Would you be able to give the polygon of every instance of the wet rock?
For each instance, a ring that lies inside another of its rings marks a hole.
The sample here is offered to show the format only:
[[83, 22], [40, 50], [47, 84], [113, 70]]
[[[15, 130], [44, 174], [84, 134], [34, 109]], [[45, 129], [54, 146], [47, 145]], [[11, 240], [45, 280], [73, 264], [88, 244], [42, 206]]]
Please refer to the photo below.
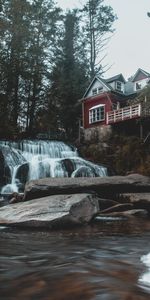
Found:
[[133, 175], [125, 176], [99, 177], [93, 177], [87, 178], [89, 177], [77, 178], [48, 178], [37, 180], [32, 181], [26, 184], [25, 189], [25, 200], [33, 199], [50, 195], [65, 194], [81, 193], [85, 192], [87, 193], [92, 191], [98, 193], [101, 198], [108, 198], [105, 196], [109, 196], [108, 199], [114, 199], [113, 196], [120, 193], [135, 193], [150, 192], [150, 178], [148, 177], [137, 174], [131, 174]]
[[59, 162], [62, 164], [62, 168], [65, 169], [68, 175], [68, 177], [71, 177], [71, 173], [72, 174], [74, 170], [74, 166], [73, 161], [72, 161], [69, 159], [63, 159], [63, 160]]
[[5, 161], [5, 153], [7, 156], [7, 148], [2, 146], [0, 146], [0, 185], [2, 186], [6, 184], [11, 180], [11, 174], [10, 170]]
[[81, 166], [72, 173], [71, 177], [96, 177], [97, 175], [94, 169], [93, 167], [93, 169], [86, 166]]
[[8, 205], [9, 202], [8, 199], [4, 199], [2, 196], [0, 199], [0, 207], [2, 207], [6, 205]]
[[85, 194], [74, 194], [72, 195], [65, 195], [49, 196], [44, 198], [32, 200], [27, 202], [23, 202], [9, 205], [5, 207], [0, 208], [0, 224], [3, 225], [15, 226], [28, 227], [43, 227], [54, 228], [67, 226], [74, 225], [80, 225], [85, 224], [90, 222], [92, 218], [96, 215], [99, 209], [98, 200], [95, 195]]
[[25, 185], [26, 182], [28, 177], [29, 171], [29, 163], [25, 162], [27, 163], [23, 163], [18, 169], [16, 174], [16, 178], [20, 180], [18, 181], [22, 183]]
[[23, 201], [24, 194], [20, 194], [16, 192], [15, 192], [11, 194], [8, 199], [9, 200], [9, 204], [11, 204], [21, 202]]
[[6, 185], [6, 184], [11, 182], [11, 176], [12, 178], [11, 172], [11, 168], [14, 168], [14, 165], [18, 165], [22, 164], [26, 162], [24, 157], [22, 155], [20, 151], [16, 151], [16, 150], [8, 146], [2, 145], [0, 145], [0, 185], [2, 186]]

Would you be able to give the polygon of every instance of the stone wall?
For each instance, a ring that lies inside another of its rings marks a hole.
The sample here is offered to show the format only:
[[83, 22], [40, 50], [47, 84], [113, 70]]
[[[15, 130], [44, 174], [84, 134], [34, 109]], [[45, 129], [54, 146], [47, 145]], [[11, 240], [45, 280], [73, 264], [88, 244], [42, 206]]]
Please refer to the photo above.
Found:
[[84, 140], [88, 142], [88, 141], [97, 142], [102, 142], [107, 140], [110, 136], [112, 132], [112, 129], [110, 125], [103, 125], [101, 126], [100, 126], [84, 129], [83, 133], [84, 135]]

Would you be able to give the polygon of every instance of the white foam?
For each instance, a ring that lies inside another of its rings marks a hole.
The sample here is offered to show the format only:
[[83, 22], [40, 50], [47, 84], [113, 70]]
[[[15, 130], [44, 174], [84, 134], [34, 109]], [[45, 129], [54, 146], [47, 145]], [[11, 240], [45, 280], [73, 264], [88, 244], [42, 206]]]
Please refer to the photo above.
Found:
[[146, 288], [150, 289], [150, 253], [146, 254], [148, 255], [143, 255], [141, 258], [142, 263], [149, 269], [139, 278], [139, 282], [144, 284], [146, 287]]

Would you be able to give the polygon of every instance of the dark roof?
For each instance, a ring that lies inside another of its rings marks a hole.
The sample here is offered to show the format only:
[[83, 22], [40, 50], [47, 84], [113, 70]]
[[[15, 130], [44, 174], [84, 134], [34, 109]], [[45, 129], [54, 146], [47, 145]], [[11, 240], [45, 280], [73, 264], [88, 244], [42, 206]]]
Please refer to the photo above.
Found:
[[105, 80], [107, 81], [105, 82], [109, 83], [115, 81], [121, 81], [125, 83], [126, 81], [121, 73], [119, 74], [114, 76]]
[[109, 84], [106, 79], [100, 78], [102, 77], [97, 76], [97, 77], [109, 90], [113, 90], [113, 89]]
[[[114, 81], [118, 81], [117, 80], [125, 83], [126, 82], [122, 74], [119, 74], [110, 78], [106, 79], [103, 78], [98, 75], [95, 76], [90, 84], [87, 89], [84, 95], [83, 94], [83, 98], [85, 98], [88, 92], [96, 79], [100, 81], [101, 83], [105, 85], [109, 92], [110, 91], [114, 91], [114, 90], [110, 84], [108, 84]], [[116, 92], [116, 93], [121, 94], [121, 92], [117, 91]]]

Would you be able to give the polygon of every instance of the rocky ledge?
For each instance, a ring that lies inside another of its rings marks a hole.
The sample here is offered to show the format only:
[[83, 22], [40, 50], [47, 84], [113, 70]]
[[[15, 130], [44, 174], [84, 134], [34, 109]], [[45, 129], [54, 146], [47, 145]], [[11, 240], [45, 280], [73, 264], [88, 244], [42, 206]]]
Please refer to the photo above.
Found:
[[106, 216], [107, 217], [120, 217], [124, 219], [139, 217], [149, 218], [150, 214], [150, 178], [136, 174], [132, 175], [126, 176], [118, 176], [98, 178], [48, 178], [30, 182], [26, 184], [24, 196], [14, 194], [8, 205], [6, 205], [0, 208], [0, 225], [27, 227], [37, 227], [60, 228], [73, 225], [81, 225], [89, 223], [95, 218]]
[[25, 194], [24, 199], [27, 200], [35, 199], [40, 197], [44, 197], [49, 195], [62, 194], [70, 194], [76, 193], [91, 192], [96, 193], [100, 195], [112, 197], [119, 193], [143, 193], [150, 192], [150, 178], [148, 177], [137, 174], [131, 174], [133, 175], [123, 176], [101, 177], [86, 177], [70, 178], [48, 178], [37, 180], [31, 181], [25, 185]]
[[45, 227], [52, 228], [68, 226], [73, 225], [79, 225], [89, 223], [93, 217], [97, 214], [99, 210], [99, 206], [97, 197], [93, 195], [87, 194], [75, 194], [71, 195], [60, 195], [50, 196], [33, 200], [26, 202], [17, 203], [2, 207], [0, 210], [0, 225], [8, 225], [20, 227]]

